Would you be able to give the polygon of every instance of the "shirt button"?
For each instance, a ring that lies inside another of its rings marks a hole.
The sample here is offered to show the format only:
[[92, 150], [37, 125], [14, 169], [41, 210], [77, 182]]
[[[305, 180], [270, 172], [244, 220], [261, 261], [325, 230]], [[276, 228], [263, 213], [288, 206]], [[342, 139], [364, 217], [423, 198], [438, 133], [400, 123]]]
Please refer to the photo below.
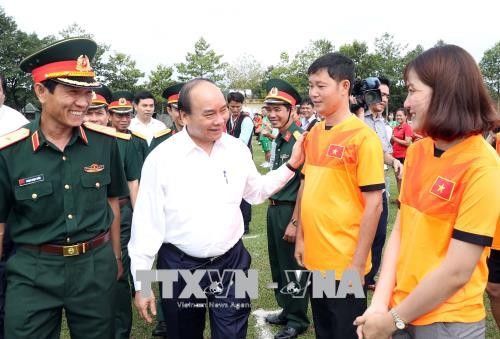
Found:
[[35, 193], [32, 194], [32, 199], [37, 199], [37, 194]]
[[96, 182], [95, 186], [97, 187], [95, 188], [100, 188], [100, 183], [98, 182]]
[[64, 187], [66, 190], [70, 189], [70, 187], [67, 183]]
[[67, 218], [68, 216], [68, 219], [72, 220], [70, 219], [73, 219], [73, 215], [72, 214], [68, 214]]
[[63, 156], [62, 159], [64, 161], [67, 159], [66, 156]]

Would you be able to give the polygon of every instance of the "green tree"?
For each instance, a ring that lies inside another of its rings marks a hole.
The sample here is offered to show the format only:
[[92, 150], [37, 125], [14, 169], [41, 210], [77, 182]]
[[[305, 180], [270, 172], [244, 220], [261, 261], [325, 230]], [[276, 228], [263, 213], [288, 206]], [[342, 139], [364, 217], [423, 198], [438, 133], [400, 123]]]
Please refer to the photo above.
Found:
[[255, 97], [260, 97], [261, 93], [261, 89], [265, 71], [261, 64], [251, 55], [244, 55], [237, 59], [235, 63], [230, 65], [227, 67], [226, 76], [227, 89], [239, 89], [243, 90], [248, 89], [252, 90], [252, 95]]
[[137, 83], [140, 78], [144, 76], [143, 72], [136, 68], [136, 63], [130, 56], [123, 53], [114, 52], [116, 53], [109, 58], [106, 69], [103, 70], [103, 76], [107, 85], [113, 90], [127, 90], [135, 92], [137, 88]]
[[148, 77], [148, 81], [146, 82], [145, 87], [154, 95], [157, 102], [163, 101], [162, 96], [163, 91], [175, 82], [172, 78], [173, 72], [173, 67], [167, 66], [160, 64], [155, 69], [151, 71]]
[[221, 61], [223, 55], [218, 55], [214, 50], [210, 49], [210, 46], [202, 36], [195, 44], [193, 53], [187, 52], [185, 59], [185, 63], [179, 63], [175, 65], [178, 75], [179, 81], [187, 81], [193, 78], [202, 77], [210, 79], [220, 85], [224, 77], [224, 72], [227, 66], [227, 63]]
[[279, 78], [288, 82], [296, 88], [303, 98], [307, 97], [308, 93], [308, 79], [307, 70], [314, 60], [323, 55], [334, 51], [334, 46], [329, 40], [323, 39], [309, 41], [311, 42], [303, 49], [298, 51], [291, 60], [287, 52], [282, 52], [280, 56], [280, 62], [275, 66], [270, 66], [265, 73], [264, 80], [266, 81], [271, 78]]
[[492, 97], [497, 103], [497, 111], [500, 111], [500, 40], [490, 49], [486, 50], [481, 60], [479, 65], [483, 74], [484, 80], [490, 91]]
[[[104, 74], [108, 69], [109, 65], [106, 61], [106, 56], [105, 54], [109, 52], [110, 47], [108, 44], [102, 43], [96, 41], [97, 45], [97, 50], [91, 65], [95, 72], [98, 80], [106, 83], [106, 79], [104, 78]], [[83, 37], [88, 38], [94, 40], [94, 35], [88, 32], [82, 27], [76, 23], [74, 23], [59, 32], [60, 37], [64, 39], [74, 37]]]
[[362, 79], [366, 78], [373, 75], [376, 71], [378, 67], [376, 55], [370, 54], [368, 50], [368, 46], [366, 42], [362, 42], [355, 40], [350, 44], [343, 45], [339, 48], [339, 52], [347, 56], [353, 60], [355, 64], [356, 70], [356, 76]]
[[6, 104], [20, 111], [28, 102], [39, 104], [32, 90], [32, 80], [30, 75], [20, 70], [19, 65], [22, 60], [45, 45], [52, 42], [56, 39], [52, 36], [41, 39], [34, 33], [30, 34], [18, 30], [17, 25], [13, 19], [5, 14], [4, 10], [0, 6], [0, 71], [5, 78], [7, 83], [6, 98]]

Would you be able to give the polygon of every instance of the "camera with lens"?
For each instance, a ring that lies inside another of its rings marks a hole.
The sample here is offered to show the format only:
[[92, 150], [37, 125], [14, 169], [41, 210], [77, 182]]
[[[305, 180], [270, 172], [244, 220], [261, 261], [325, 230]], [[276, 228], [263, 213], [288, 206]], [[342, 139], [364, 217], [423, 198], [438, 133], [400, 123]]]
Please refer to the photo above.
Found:
[[366, 111], [370, 105], [373, 104], [378, 103], [382, 101], [382, 96], [379, 88], [381, 83], [377, 77], [369, 77], [364, 79], [357, 78], [354, 83], [352, 91], [352, 94], [356, 100], [356, 103], [351, 103], [350, 108], [352, 113], [363, 107]]

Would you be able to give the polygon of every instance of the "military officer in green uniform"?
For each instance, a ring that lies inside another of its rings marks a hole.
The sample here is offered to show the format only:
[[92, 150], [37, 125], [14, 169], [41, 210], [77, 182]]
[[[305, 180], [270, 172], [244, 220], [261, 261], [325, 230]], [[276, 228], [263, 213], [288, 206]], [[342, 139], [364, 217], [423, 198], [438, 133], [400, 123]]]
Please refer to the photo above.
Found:
[[179, 95], [181, 89], [184, 83], [180, 83], [168, 87], [163, 92], [161, 96], [167, 100], [167, 111], [171, 118], [174, 124], [173, 129], [165, 129], [157, 132], [153, 138], [149, 148], [150, 153], [154, 148], [174, 134], [179, 131], [183, 129], [183, 124], [177, 104], [178, 103]]
[[107, 108], [107, 106], [111, 99], [111, 92], [107, 86], [101, 84], [101, 87], [94, 89], [94, 92], [92, 96], [92, 102], [88, 109], [84, 115], [84, 122], [92, 123], [97, 124], [103, 126], [109, 126], [109, 114]]
[[149, 147], [145, 136], [137, 132], [132, 132], [129, 128], [133, 111], [132, 101], [134, 97], [130, 91], [121, 91], [112, 92], [112, 101], [109, 105], [108, 108], [110, 115], [111, 124], [118, 132], [122, 133], [131, 134], [131, 141], [139, 155], [141, 161], [143, 163], [148, 153]]
[[72, 338], [111, 338], [113, 334], [114, 305], [116, 280], [121, 274], [119, 211], [118, 198], [129, 193], [113, 129], [92, 124], [82, 127], [83, 115], [91, 103], [94, 88], [101, 86], [96, 80], [90, 62], [98, 47], [91, 39], [73, 38], [57, 42], [33, 54], [21, 62], [21, 69], [32, 74], [35, 93], [42, 106], [41, 117], [20, 129], [0, 138], [0, 229], [8, 222], [13, 240], [17, 245], [17, 252], [8, 260], [6, 270], [7, 280], [5, 338], [60, 338], [62, 311], [64, 310]]
[[[130, 239], [132, 212], [138, 192], [140, 174], [142, 166], [142, 161], [131, 140], [132, 136], [131, 134], [116, 132], [116, 136], [120, 155], [124, 168], [130, 195], [119, 198], [120, 214], [120, 236], [123, 270], [123, 275], [118, 281], [116, 287], [115, 334], [115, 338], [129, 338], [132, 325], [132, 290], [131, 285], [130, 262], [127, 246]], [[86, 116], [90, 116], [90, 119], [104, 126], [107, 125], [109, 116], [108, 107], [112, 94], [106, 86], [103, 85], [99, 88], [94, 90], [94, 97], [88, 111]], [[103, 114], [107, 119], [100, 119]], [[120, 115], [114, 112], [114, 116]]]
[[[294, 257], [295, 237], [298, 215], [298, 211], [296, 207], [296, 199], [300, 183], [300, 171], [297, 171], [295, 177], [287, 183], [285, 187], [271, 197], [267, 215], [268, 250], [273, 281], [277, 283], [278, 287], [275, 291], [275, 295], [278, 305], [283, 309], [281, 313], [268, 315], [265, 320], [269, 323], [284, 326], [274, 337], [278, 339], [295, 338], [307, 329], [309, 322], [307, 315], [308, 300], [305, 276], [298, 281], [293, 280], [294, 274], [287, 274], [287, 271], [301, 270]], [[297, 137], [303, 132], [294, 122], [291, 115], [296, 109], [296, 104], [301, 102], [300, 96], [294, 88], [286, 82], [278, 79], [271, 79], [265, 84], [268, 94], [265, 98], [264, 102], [272, 127], [279, 129], [279, 134], [275, 140], [276, 146], [272, 169], [276, 169], [288, 160], [290, 156]], [[295, 284], [296, 289], [289, 289], [290, 284]]]

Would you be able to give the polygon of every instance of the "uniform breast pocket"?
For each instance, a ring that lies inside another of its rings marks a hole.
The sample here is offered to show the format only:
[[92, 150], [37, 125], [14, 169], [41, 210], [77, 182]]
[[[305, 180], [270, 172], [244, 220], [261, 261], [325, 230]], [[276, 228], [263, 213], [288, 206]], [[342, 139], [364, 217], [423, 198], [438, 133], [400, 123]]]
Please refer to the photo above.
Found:
[[14, 195], [18, 205], [18, 207], [21, 211], [24, 217], [28, 218], [34, 224], [44, 223], [50, 220], [54, 216], [50, 213], [46, 212], [54, 209], [54, 204], [57, 204], [54, 198], [52, 181], [46, 181], [37, 183], [20, 187], [15, 187], [14, 191]]
[[85, 173], [81, 175], [82, 194], [79, 198], [83, 205], [83, 209], [86, 210], [97, 208], [101, 208], [102, 206], [106, 206], [107, 202], [107, 187], [110, 183], [111, 179], [109, 173]]

